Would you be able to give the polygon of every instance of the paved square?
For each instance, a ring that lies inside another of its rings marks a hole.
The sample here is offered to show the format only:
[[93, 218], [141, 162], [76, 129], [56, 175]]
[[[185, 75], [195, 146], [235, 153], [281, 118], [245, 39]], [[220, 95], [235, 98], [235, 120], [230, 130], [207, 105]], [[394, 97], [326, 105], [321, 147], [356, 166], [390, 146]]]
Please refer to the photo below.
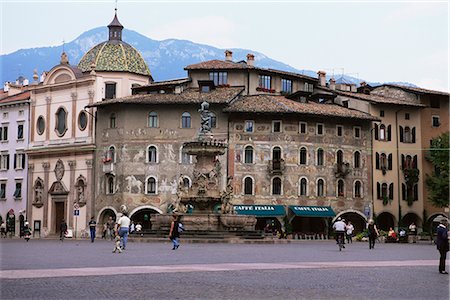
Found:
[[352, 243], [341, 253], [333, 241], [312, 241], [289, 244], [182, 244], [179, 250], [171, 251], [171, 243], [130, 243], [123, 254], [112, 254], [113, 243], [99, 240], [94, 243], [83, 241], [32, 240], [28, 243], [22, 240], [1, 240], [1, 299], [41, 298], [46, 299], [72, 299], [77, 298], [102, 299], [106, 298], [165, 299], [322, 299], [340, 298], [353, 299], [449, 299], [449, 277], [438, 273], [438, 253], [432, 244], [376, 244], [375, 250], [369, 250], [367, 243]]

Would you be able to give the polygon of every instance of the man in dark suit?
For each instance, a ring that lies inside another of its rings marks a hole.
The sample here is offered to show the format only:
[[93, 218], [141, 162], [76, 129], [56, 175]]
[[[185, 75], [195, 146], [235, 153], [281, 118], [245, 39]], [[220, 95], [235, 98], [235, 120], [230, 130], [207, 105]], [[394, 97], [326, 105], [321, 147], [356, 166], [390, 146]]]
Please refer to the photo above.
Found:
[[449, 250], [448, 229], [447, 230], [448, 221], [445, 217], [441, 219], [440, 224], [437, 228], [437, 237], [436, 242], [437, 248], [440, 254], [439, 273], [444, 274], [448, 274], [448, 273], [445, 269], [446, 255]]

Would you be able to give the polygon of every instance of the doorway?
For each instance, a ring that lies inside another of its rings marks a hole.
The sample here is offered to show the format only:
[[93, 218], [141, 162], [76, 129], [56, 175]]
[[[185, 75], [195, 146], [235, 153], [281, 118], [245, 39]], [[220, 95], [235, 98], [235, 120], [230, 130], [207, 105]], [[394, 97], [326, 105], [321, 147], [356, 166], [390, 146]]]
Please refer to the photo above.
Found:
[[64, 219], [65, 214], [64, 209], [64, 202], [54, 202], [55, 206], [55, 231], [56, 233], [60, 231], [60, 225], [61, 223]]

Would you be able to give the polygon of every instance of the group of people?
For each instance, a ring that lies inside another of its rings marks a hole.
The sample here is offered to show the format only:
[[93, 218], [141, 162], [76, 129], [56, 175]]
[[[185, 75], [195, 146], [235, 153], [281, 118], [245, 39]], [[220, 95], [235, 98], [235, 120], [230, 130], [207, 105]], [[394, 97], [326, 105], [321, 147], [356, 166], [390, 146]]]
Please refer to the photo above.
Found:
[[339, 217], [338, 217], [336, 221], [333, 225], [333, 229], [335, 230], [336, 240], [337, 244], [339, 241], [339, 239], [342, 239], [342, 243], [345, 244], [345, 240], [347, 240], [347, 243], [352, 243], [354, 228], [353, 224], [349, 220], [346, 224], [346, 220]]

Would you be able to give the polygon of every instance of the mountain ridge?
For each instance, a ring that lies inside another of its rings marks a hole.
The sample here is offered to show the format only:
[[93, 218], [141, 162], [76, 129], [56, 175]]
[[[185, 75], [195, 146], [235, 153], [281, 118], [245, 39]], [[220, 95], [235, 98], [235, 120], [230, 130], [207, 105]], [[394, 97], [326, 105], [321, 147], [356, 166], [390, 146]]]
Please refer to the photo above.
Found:
[[[154, 79], [158, 81], [186, 77], [185, 66], [203, 61], [215, 59], [224, 59], [224, 49], [180, 39], [167, 39], [159, 41], [152, 39], [133, 30], [124, 29], [123, 40], [137, 49], [147, 63]], [[0, 81], [15, 81], [20, 75], [31, 80], [34, 68], [40, 73], [47, 71], [59, 63], [60, 58], [63, 48], [63, 44], [58, 46], [37, 47], [25, 49], [20, 49], [14, 52], [0, 56], [1, 71], [0, 76]], [[71, 65], [77, 65], [84, 54], [91, 48], [107, 39], [107, 28], [98, 26], [83, 33], [73, 40], [64, 45], [64, 49], [68, 56]], [[233, 61], [245, 60], [248, 53], [255, 54], [255, 65], [262, 68], [269, 68], [298, 73], [317, 78], [316, 72], [309, 70], [299, 70], [285, 63], [272, 59], [260, 52], [241, 48], [229, 48], [233, 53]], [[358, 85], [362, 80], [347, 75], [343, 75], [346, 80]], [[367, 82], [372, 85], [379, 85], [379, 82]], [[412, 86], [416, 86], [409, 83], [400, 83]]]

